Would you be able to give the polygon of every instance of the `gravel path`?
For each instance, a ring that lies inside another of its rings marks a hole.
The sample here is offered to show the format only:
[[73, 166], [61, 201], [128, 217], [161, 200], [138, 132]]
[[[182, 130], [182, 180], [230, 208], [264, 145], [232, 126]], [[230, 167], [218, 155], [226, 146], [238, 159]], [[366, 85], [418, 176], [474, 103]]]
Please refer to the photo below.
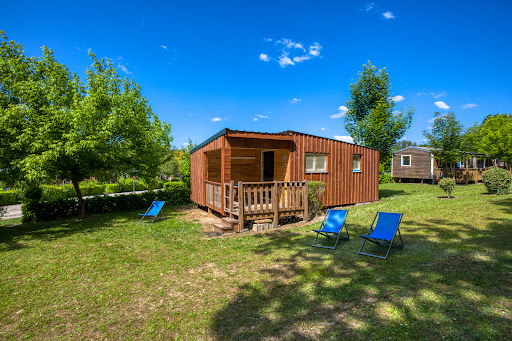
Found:
[[[16, 204], [14, 205], [1, 206], [0, 209], [0, 220], [4, 220], [17, 218], [21, 218], [22, 216], [21, 204]], [[134, 194], [138, 194], [146, 192], [145, 190], [144, 191], [124, 192], [120, 193], [116, 193], [106, 194], [110, 196], [123, 195]], [[83, 198], [86, 199], [93, 197], [91, 196], [87, 196]]]

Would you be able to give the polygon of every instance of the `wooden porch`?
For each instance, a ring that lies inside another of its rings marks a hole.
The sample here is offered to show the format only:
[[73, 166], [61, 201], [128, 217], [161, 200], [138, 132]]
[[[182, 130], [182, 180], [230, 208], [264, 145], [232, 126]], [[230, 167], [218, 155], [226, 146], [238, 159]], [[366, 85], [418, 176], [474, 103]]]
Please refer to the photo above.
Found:
[[[482, 182], [483, 178], [483, 173], [487, 170], [486, 166], [481, 168], [470, 168], [454, 169], [454, 176], [457, 183], [465, 183], [465, 184]], [[451, 177], [452, 172], [450, 168], [434, 168], [434, 174], [433, 172], [434, 179], [435, 184], [440, 180], [445, 177]]]
[[302, 216], [305, 222], [308, 220], [308, 212], [307, 181], [299, 181], [240, 182], [219, 183], [205, 180], [205, 201], [207, 207], [231, 218], [236, 218], [239, 225], [238, 232], [243, 229], [245, 221], [261, 219], [272, 219], [274, 227], [277, 227], [279, 218], [287, 216]]

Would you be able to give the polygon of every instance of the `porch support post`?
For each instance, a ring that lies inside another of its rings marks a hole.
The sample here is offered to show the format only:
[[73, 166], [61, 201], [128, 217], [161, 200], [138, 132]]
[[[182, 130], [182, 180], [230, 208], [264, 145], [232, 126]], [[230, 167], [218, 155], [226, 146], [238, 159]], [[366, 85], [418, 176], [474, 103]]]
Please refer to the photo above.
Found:
[[309, 218], [308, 205], [308, 185], [306, 179], [304, 182], [303, 196], [304, 210], [303, 217], [303, 221], [308, 222]]
[[243, 183], [244, 182], [240, 181], [238, 183], [238, 191], [239, 211], [239, 218], [238, 218], [240, 226], [240, 230], [241, 232], [244, 228], [244, 196]]
[[220, 208], [223, 216], [224, 214], [225, 216], [225, 194], [226, 196], [225, 189], [225, 148], [223, 145], [221, 148], [221, 189], [222, 187], [221, 194], [222, 198], [221, 202], [221, 206]]
[[229, 214], [230, 218], [233, 218], [234, 199], [234, 181], [231, 180], [230, 182], [229, 191]]
[[274, 228], [278, 228], [279, 210], [279, 197], [278, 186], [278, 182], [274, 180], [273, 183], [272, 203], [273, 213], [273, 222]]

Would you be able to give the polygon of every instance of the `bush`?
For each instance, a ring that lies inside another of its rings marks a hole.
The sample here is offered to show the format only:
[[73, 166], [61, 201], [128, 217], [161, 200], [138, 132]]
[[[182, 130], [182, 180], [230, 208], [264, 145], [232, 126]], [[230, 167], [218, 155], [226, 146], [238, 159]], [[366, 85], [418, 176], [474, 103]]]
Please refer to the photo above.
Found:
[[122, 185], [118, 183], [112, 183], [114, 184], [109, 184], [105, 185], [105, 193], [118, 193], [122, 191]]
[[444, 178], [439, 181], [438, 185], [444, 190], [448, 197], [449, 199], [451, 196], [451, 192], [454, 190], [456, 183], [455, 179], [451, 178]]
[[82, 194], [82, 196], [87, 196], [102, 195], [104, 192], [104, 185], [101, 185], [91, 181], [87, 181], [80, 184], [80, 190]]
[[[190, 189], [183, 183], [172, 183], [172, 186], [168, 186], [162, 191], [147, 192], [140, 194], [135, 194], [112, 196], [96, 196], [85, 200], [85, 210], [86, 214], [94, 214], [119, 211], [128, 211], [138, 209], [144, 210], [148, 208], [151, 202], [157, 200], [161, 200], [166, 201], [166, 205], [178, 205], [190, 203]], [[32, 201], [27, 203], [22, 206], [23, 218], [23, 222], [36, 221], [53, 220], [59, 218], [74, 216], [78, 216], [78, 201], [76, 198], [52, 201]]]
[[22, 201], [25, 202], [39, 201], [41, 200], [43, 191], [41, 187], [37, 186], [28, 186], [23, 192]]
[[6, 191], [0, 190], [0, 206], [10, 205], [17, 204], [20, 202], [20, 191], [18, 190], [12, 190]]
[[323, 206], [321, 199], [325, 191], [326, 182], [317, 181], [308, 181], [308, 206], [309, 216], [313, 217], [320, 213]]
[[511, 172], [501, 168], [497, 167], [491, 167], [483, 173], [483, 182], [485, 186], [489, 193], [501, 195], [499, 194], [505, 194], [509, 192], [509, 189], [512, 182], [512, 176]]
[[390, 173], [381, 173], [383, 174], [379, 174], [379, 184], [392, 183], [393, 183], [393, 179]]
[[76, 197], [76, 193], [73, 185], [67, 184], [57, 186], [51, 185], [43, 185], [42, 188], [43, 192], [42, 193], [42, 200], [47, 201], [52, 201]]

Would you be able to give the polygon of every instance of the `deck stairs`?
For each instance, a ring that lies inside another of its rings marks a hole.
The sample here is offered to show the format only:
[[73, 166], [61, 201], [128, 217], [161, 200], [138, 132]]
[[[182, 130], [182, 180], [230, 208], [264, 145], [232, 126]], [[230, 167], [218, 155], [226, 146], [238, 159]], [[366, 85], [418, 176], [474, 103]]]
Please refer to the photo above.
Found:
[[227, 217], [223, 217], [220, 222], [214, 223], [214, 229], [216, 232], [220, 234], [237, 233], [241, 232], [240, 224], [238, 220], [233, 218]]

